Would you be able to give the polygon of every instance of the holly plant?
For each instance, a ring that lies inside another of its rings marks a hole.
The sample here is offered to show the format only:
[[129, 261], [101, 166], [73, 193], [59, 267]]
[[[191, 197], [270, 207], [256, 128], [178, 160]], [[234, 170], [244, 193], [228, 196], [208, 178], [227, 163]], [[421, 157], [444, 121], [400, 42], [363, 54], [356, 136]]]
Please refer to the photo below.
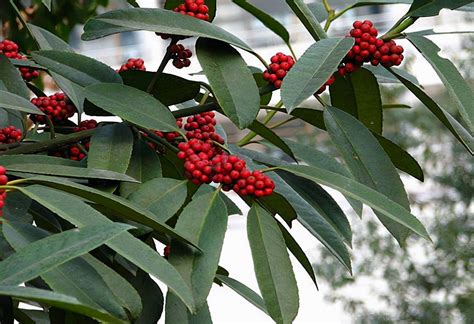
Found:
[[[317, 287], [315, 275], [308, 257], [292, 235], [291, 226], [297, 221], [352, 274], [350, 252], [353, 234], [347, 217], [325, 188], [338, 190], [360, 216], [364, 205], [372, 211], [403, 249], [409, 237], [431, 240], [425, 228], [410, 211], [410, 204], [398, 171], [423, 182], [423, 170], [411, 155], [383, 135], [383, 115], [386, 108], [404, 107], [404, 103], [385, 105], [380, 96], [380, 83], [401, 84], [411, 91], [472, 155], [474, 148], [474, 95], [452, 62], [438, 55], [440, 49], [426, 36], [437, 35], [432, 29], [408, 34], [404, 31], [419, 19], [437, 15], [441, 9], [471, 10], [470, 1], [359, 1], [337, 12], [328, 2], [307, 4], [301, 0], [285, 1], [315, 42], [298, 58], [291, 48], [291, 35], [277, 20], [245, 0], [233, 0], [235, 5], [251, 14], [282, 39], [285, 46], [267, 61], [239, 38], [211, 22], [219, 13], [216, 0], [167, 0], [163, 9], [141, 8], [132, 0], [129, 8], [105, 12], [86, 21], [82, 41], [100, 39], [114, 34], [140, 30], [155, 33], [157, 42], [167, 42], [167, 49], [157, 71], [148, 71], [142, 58], [130, 58], [117, 71], [101, 62], [77, 53], [57, 35], [19, 18], [23, 28], [35, 42], [36, 49], [26, 56], [16, 42], [6, 39], [0, 43], [0, 205], [1, 213], [0, 286], [2, 322], [77, 322], [156, 323], [164, 311], [165, 323], [212, 323], [207, 298], [213, 284], [230, 288], [278, 323], [291, 323], [298, 313], [299, 297], [292, 263], [299, 262]], [[229, 217], [246, 217], [248, 238], [259, 292], [234, 279], [235, 270], [219, 262]], [[346, 37], [327, 37], [332, 22], [354, 7], [409, 2], [408, 11], [383, 35], [371, 21], [361, 18], [348, 27]], [[427, 94], [416, 78], [403, 69], [405, 51], [398, 41], [405, 38], [430, 63], [448, 91], [456, 119]], [[328, 134], [338, 152], [336, 157], [278, 135], [281, 126], [295, 119]], [[169, 62], [171, 71], [188, 67], [194, 54], [199, 61], [205, 83], [163, 72]], [[219, 121], [231, 122], [243, 133], [238, 143], [230, 143]], [[52, 95], [29, 81], [49, 75], [60, 90]], [[250, 143], [260, 143], [280, 153], [272, 155], [248, 148]], [[249, 66], [240, 55], [245, 51], [261, 61], [260, 67]], [[248, 215], [243, 216], [234, 201], [250, 206]], [[183, 40], [195, 39], [195, 50], [184, 47]], [[317, 99], [318, 107], [308, 108], [307, 99]], [[41, 1], [51, 9], [57, 2]], [[168, 288], [162, 293], [156, 281]]]

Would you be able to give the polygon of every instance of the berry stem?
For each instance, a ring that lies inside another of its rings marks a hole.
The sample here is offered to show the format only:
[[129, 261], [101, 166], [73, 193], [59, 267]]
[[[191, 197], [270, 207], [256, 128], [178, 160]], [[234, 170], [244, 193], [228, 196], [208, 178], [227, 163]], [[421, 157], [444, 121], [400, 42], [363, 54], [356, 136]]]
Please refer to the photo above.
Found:
[[278, 167], [269, 167], [271, 168], [267, 168], [259, 170], [259, 171], [263, 173], [270, 172], [274, 171], [278, 169]]
[[210, 93], [209, 90], [206, 89], [206, 90], [199, 104], [199, 105], [203, 106], [201, 105], [204, 105], [209, 96]]
[[291, 117], [285, 120], [283, 120], [274, 124], [268, 127], [271, 129], [273, 129], [281, 126], [296, 119], [297, 119], [297, 118], [293, 116], [294, 117]]
[[48, 124], [50, 135], [50, 139], [54, 139], [56, 138], [55, 133], [55, 129], [54, 125], [52, 121], [47, 114], [46, 116], [45, 114], [47, 124]]
[[155, 87], [159, 77], [164, 70], [172, 55], [171, 48], [174, 44], [175, 46], [179, 40], [177, 37], [173, 37], [170, 42], [169, 46], [168, 46], [165, 54], [160, 64], [160, 65], [155, 73], [153, 78], [150, 83], [147, 89], [147, 93], [151, 93]]
[[15, 185], [24, 183], [28, 181], [28, 179], [16, 179], [18, 180], [13, 180], [8, 182], [7, 185], [12, 186], [10, 185]]
[[389, 40], [394, 38], [400, 36], [400, 33], [407, 29], [410, 26], [419, 18], [417, 17], [409, 17], [394, 26], [391, 30], [381, 37], [381, 39], [385, 40]]
[[169, 142], [162, 138], [158, 136], [153, 132], [145, 128], [135, 125], [138, 129], [147, 134], [149, 139], [156, 143], [164, 146], [172, 151], [176, 153], [179, 152], [179, 149], [170, 144]]

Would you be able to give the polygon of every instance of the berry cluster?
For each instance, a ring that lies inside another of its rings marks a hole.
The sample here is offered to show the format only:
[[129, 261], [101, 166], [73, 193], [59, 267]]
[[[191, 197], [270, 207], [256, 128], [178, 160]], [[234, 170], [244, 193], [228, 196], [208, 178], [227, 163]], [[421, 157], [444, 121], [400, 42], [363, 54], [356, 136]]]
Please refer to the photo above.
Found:
[[205, 1], [203, 0], [186, 0], [185, 3], [181, 4], [177, 7], [172, 10], [181, 14], [186, 15], [197, 18], [202, 20], [209, 21], [209, 8], [205, 5]]
[[281, 87], [281, 84], [283, 79], [294, 64], [295, 62], [292, 56], [286, 55], [280, 52], [271, 57], [271, 63], [268, 70], [263, 73], [263, 78], [273, 84], [277, 89]]
[[178, 145], [179, 151], [178, 158], [184, 160], [185, 175], [196, 185], [213, 182], [223, 184], [223, 190], [227, 191], [233, 190], [242, 196], [253, 195], [256, 197], [261, 197], [271, 195], [275, 186], [272, 180], [259, 171], [251, 171], [246, 168], [246, 162], [234, 155], [229, 155], [213, 145], [213, 142], [209, 141], [205, 142], [194, 138], [187, 142], [183, 142]]
[[181, 69], [184, 67], [189, 67], [191, 63], [192, 62], [188, 59], [192, 57], [192, 53], [191, 50], [185, 48], [183, 45], [179, 44], [173, 44], [169, 49], [171, 53], [171, 57], [173, 61], [173, 64], [176, 68]]
[[[19, 49], [18, 45], [14, 42], [9, 40], [5, 40], [0, 43], [0, 53], [2, 53], [9, 58], [13, 59], [22, 60], [27, 60], [27, 58], [19, 53]], [[38, 77], [39, 75], [39, 71], [33, 68], [25, 67], [20, 67], [19, 70], [21, 74], [23, 79], [28, 82]]]
[[0, 144], [8, 144], [18, 142], [21, 140], [22, 136], [22, 132], [21, 130], [14, 127], [14, 126], [11, 125], [0, 130]]
[[[0, 185], [5, 185], [8, 183], [8, 179], [6, 175], [6, 171], [5, 167], [1, 166], [0, 167]], [[4, 204], [4, 202], [6, 198], [6, 194], [5, 190], [0, 189], [0, 217], [3, 216], [3, 211], [2, 211]]]
[[[80, 161], [86, 157], [86, 152], [88, 152], [90, 144], [90, 138], [84, 138], [80, 143], [76, 144], [72, 144], [59, 150], [51, 151], [50, 150], [49, 155], [65, 158], [76, 161]], [[85, 120], [80, 123], [77, 127], [73, 128], [73, 132], [78, 132], [90, 129], [96, 128], [98, 124], [96, 120]]]
[[129, 58], [125, 64], [121, 65], [120, 70], [119, 68], [118, 72], [121, 72], [129, 70], [137, 70], [146, 71], [146, 70], [143, 59], [139, 58], [135, 59], [133, 58]]
[[[47, 115], [53, 123], [60, 123], [65, 121], [69, 118], [73, 116], [76, 111], [75, 107], [67, 97], [62, 93], [57, 93], [48, 97], [42, 97], [34, 98], [30, 101]], [[35, 122], [42, 124], [46, 124], [46, 117], [41, 115], [31, 115], [31, 119]]]
[[[177, 132], [171, 132], [153, 131], [154, 134], [159, 137], [165, 139], [169, 142], [173, 142], [181, 135]], [[159, 149], [159, 147], [154, 143], [150, 141], [150, 142], [147, 143], [149, 147], [155, 151]], [[178, 128], [182, 128], [183, 125], [182, 118], [177, 118], [176, 123]], [[142, 132], [141, 131], [141, 135], [145, 137], [149, 137], [148, 133]]]
[[196, 139], [205, 141], [210, 139], [224, 145], [224, 139], [215, 132], [216, 121], [214, 112], [205, 112], [198, 114], [194, 115], [187, 118], [186, 124], [184, 125], [184, 129], [187, 131], [185, 135], [189, 139]]

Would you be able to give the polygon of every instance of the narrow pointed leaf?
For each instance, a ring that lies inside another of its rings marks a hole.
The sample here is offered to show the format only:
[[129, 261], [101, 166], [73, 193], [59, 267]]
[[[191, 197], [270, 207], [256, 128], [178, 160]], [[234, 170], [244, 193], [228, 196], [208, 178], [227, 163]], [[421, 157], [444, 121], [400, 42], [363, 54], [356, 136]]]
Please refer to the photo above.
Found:
[[75, 161], [67, 159], [57, 157], [44, 155], [22, 154], [16, 155], [0, 155], [0, 164], [8, 168], [11, 165], [32, 163], [39, 164], [62, 165], [66, 166], [81, 167], [81, 163], [79, 161]]
[[0, 54], [0, 89], [11, 93], [29, 100], [29, 90], [21, 76], [20, 72], [18, 70], [10, 61], [4, 54]]
[[197, 309], [205, 304], [206, 300], [211, 288], [217, 269], [224, 238], [227, 227], [227, 221], [228, 217], [225, 205], [219, 196], [219, 191], [200, 196], [192, 201], [185, 208], [178, 219], [175, 229], [188, 236], [199, 245], [203, 254], [197, 254], [186, 247], [184, 247], [177, 242], [172, 242], [169, 260], [183, 276], [192, 290]]
[[51, 11], [52, 5], [52, 0], [42, 0], [42, 2], [49, 11]]
[[276, 221], [271, 215], [256, 204], [254, 204], [249, 212], [247, 220], [247, 232], [252, 254], [257, 281], [268, 311], [273, 320], [278, 323], [292, 323], [297, 314], [299, 306], [298, 288], [283, 236]]
[[316, 43], [309, 47], [293, 67], [283, 81], [281, 91], [282, 99], [286, 109], [290, 112], [298, 105], [311, 96], [325, 83], [336, 70], [342, 59], [350, 49], [353, 44], [353, 40], [349, 38], [331, 38], [324, 39]]
[[448, 0], [450, 1], [444, 0], [414, 0], [411, 7], [410, 6], [409, 12], [405, 15], [415, 17], [426, 17], [435, 16], [439, 14], [440, 10], [445, 8], [448, 9], [456, 9], [460, 7], [468, 4], [472, 2], [472, 0]]
[[228, 276], [223, 275], [219, 274], [216, 274], [216, 278], [218, 279], [227, 286], [255, 306], [265, 313], [268, 314], [265, 304], [264, 300], [254, 291], [242, 283]]
[[92, 317], [105, 322], [117, 323], [126, 323], [118, 320], [104, 310], [95, 308], [81, 302], [75, 298], [70, 296], [46, 290], [27, 287], [21, 287], [5, 285], [0, 285], [0, 295], [9, 296], [13, 297], [15, 299], [23, 301], [32, 301], [47, 305], [56, 307]]
[[248, 128], [268, 141], [273, 144], [287, 154], [293, 159], [296, 160], [296, 159], [290, 147], [272, 130], [265, 125], [256, 120], [254, 120], [251, 125], [248, 126]]
[[5, 109], [28, 113], [32, 114], [41, 115], [45, 115], [39, 108], [34, 105], [28, 100], [18, 95], [6, 91], [0, 90], [0, 107]]
[[33, 35], [41, 50], [55, 50], [67, 52], [74, 52], [74, 50], [63, 40], [47, 30], [40, 27], [32, 24], [28, 24], [29, 27], [33, 34]]
[[258, 88], [250, 70], [247, 69], [247, 65], [238, 52], [229, 45], [224, 43], [200, 38], [196, 45], [196, 50], [199, 61], [208, 79], [214, 94], [220, 106], [226, 115], [241, 129], [249, 126], [256, 117], [260, 107], [260, 98]]
[[137, 8], [110, 11], [100, 15], [88, 21], [84, 27], [83, 40], [91, 40], [103, 37], [120, 32], [128, 31], [145, 30], [154, 32], [171, 34], [176, 35], [204, 37], [222, 41], [251, 52], [251, 48], [241, 40], [223, 29], [213, 24], [168, 10], [162, 9]]
[[91, 138], [87, 162], [87, 168], [108, 170], [119, 173], [124, 173], [127, 171], [132, 152], [134, 138], [130, 127], [123, 123], [118, 123], [116, 124], [100, 127]]
[[189, 312], [185, 307], [185, 305], [171, 292], [169, 290], [166, 296], [165, 315], [165, 323], [168, 324], [180, 323], [181, 324], [213, 324], [207, 301], [195, 314]]
[[175, 119], [167, 107], [147, 93], [131, 87], [118, 84], [105, 83], [88, 86], [85, 90], [85, 95], [87, 99], [99, 107], [125, 120], [149, 129], [165, 131], [178, 131]]
[[157, 323], [161, 317], [164, 309], [164, 297], [162, 292], [160, 288], [156, 282], [146, 273], [139, 271], [136, 276], [132, 277], [131, 281], [135, 288], [139, 293], [142, 298], [143, 309], [139, 318], [134, 322], [138, 324]]
[[185, 203], [187, 196], [187, 180], [179, 180], [168, 178], [156, 178], [144, 183], [139, 186], [135, 192], [130, 195], [128, 199], [132, 202], [150, 211], [156, 215], [158, 220], [164, 223], [174, 216], [183, 205]]
[[407, 33], [407, 38], [419, 51], [431, 65], [441, 79], [447, 90], [451, 98], [451, 100], [457, 108], [471, 132], [474, 132], [474, 93], [466, 81], [462, 76], [453, 63], [447, 59], [439, 56], [440, 48], [430, 40], [416, 33]]
[[320, 41], [319, 40], [327, 38], [327, 36], [324, 30], [307, 4], [302, 0], [286, 0], [286, 2], [300, 20], [311, 35], [315, 41]]
[[[132, 227], [124, 224], [102, 224], [94, 226], [86, 226], [80, 230], [75, 229], [56, 234], [40, 240], [23, 248], [0, 263], [0, 284], [5, 285], [17, 285], [35, 278], [53, 268], [88, 252], [98, 247]], [[2, 226], [8, 226], [8, 223]]]

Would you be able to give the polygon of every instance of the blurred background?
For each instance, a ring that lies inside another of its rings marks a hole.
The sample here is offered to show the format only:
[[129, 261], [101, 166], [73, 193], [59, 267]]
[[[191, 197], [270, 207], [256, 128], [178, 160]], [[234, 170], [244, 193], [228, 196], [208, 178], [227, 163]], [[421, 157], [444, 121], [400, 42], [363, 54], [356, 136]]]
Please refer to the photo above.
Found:
[[[327, 188], [349, 217], [354, 232], [353, 261], [354, 276], [350, 276], [332, 255], [322, 248], [321, 244], [301, 226], [295, 223], [291, 231], [298, 240], [314, 265], [319, 285], [318, 292], [299, 264], [294, 263], [300, 291], [301, 303], [300, 311], [295, 323], [474, 323], [474, 168], [471, 156], [417, 100], [399, 84], [380, 84], [385, 104], [404, 104], [411, 108], [384, 110], [384, 135], [412, 154], [425, 171], [425, 181], [421, 182], [402, 173], [412, 205], [412, 210], [428, 228], [434, 244], [412, 238], [408, 249], [401, 249], [367, 208], [362, 219], [355, 215], [340, 194]], [[125, 0], [53, 0], [53, 12], [49, 13], [39, 0], [14, 0], [25, 16], [31, 22], [56, 33], [71, 44], [78, 52], [95, 58], [117, 68], [130, 57], [142, 57], [148, 70], [157, 69], [168, 42], [148, 32], [123, 33], [92, 42], [80, 41], [83, 24], [89, 17], [108, 10], [129, 7]], [[228, 0], [218, 0], [218, 12], [214, 23], [240, 37], [264, 57], [269, 59], [276, 51], [289, 52], [282, 41], [254, 18]], [[258, 291], [245, 230], [245, 216], [231, 216], [220, 263], [236, 278]], [[228, 289], [215, 286], [208, 302], [215, 323], [272, 323], [269, 318]], [[344, 36], [355, 19], [371, 19], [382, 34], [408, 9], [407, 5], [394, 5], [363, 7], [349, 11], [331, 25], [329, 36]], [[438, 76], [409, 43], [401, 40], [407, 54], [402, 67], [416, 76], [427, 92], [457, 118]], [[468, 80], [474, 80], [473, 55], [474, 35], [468, 34], [446, 34], [430, 37], [442, 49], [441, 56], [449, 57]], [[289, 30], [296, 54], [300, 56], [313, 41], [283, 0], [252, 0], [251, 3], [271, 14]], [[467, 11], [444, 11], [437, 17], [421, 19], [407, 31], [431, 29], [441, 32], [474, 30], [473, 15]], [[279, 134], [337, 156], [337, 152], [324, 132], [296, 121], [277, 129]], [[20, 42], [24, 49], [32, 44], [24, 40], [25, 31], [12, 22], [14, 14], [8, 7], [9, 0], [0, 0], [0, 15], [3, 37]], [[199, 75], [188, 75], [201, 71], [197, 59], [193, 57], [190, 69], [178, 70], [169, 65], [166, 71], [192, 79], [201, 79]], [[222, 119], [223, 125], [234, 143], [239, 137], [235, 128]], [[137, 0], [141, 7], [162, 7], [164, 1]], [[356, 1], [330, 0], [331, 7], [341, 9]], [[263, 68], [253, 56], [242, 53], [249, 64]], [[303, 106], [319, 108], [317, 101], [310, 100]], [[186, 39], [183, 44], [193, 50], [194, 39]], [[247, 210], [246, 205], [236, 196], [232, 196], [243, 210]], [[45, 84], [52, 93], [54, 85], [46, 77]], [[263, 147], [253, 147], [275, 155], [279, 153]], [[315, 7], [321, 9], [321, 1], [313, 1]], [[274, 95], [273, 102], [278, 101], [278, 96]]]

